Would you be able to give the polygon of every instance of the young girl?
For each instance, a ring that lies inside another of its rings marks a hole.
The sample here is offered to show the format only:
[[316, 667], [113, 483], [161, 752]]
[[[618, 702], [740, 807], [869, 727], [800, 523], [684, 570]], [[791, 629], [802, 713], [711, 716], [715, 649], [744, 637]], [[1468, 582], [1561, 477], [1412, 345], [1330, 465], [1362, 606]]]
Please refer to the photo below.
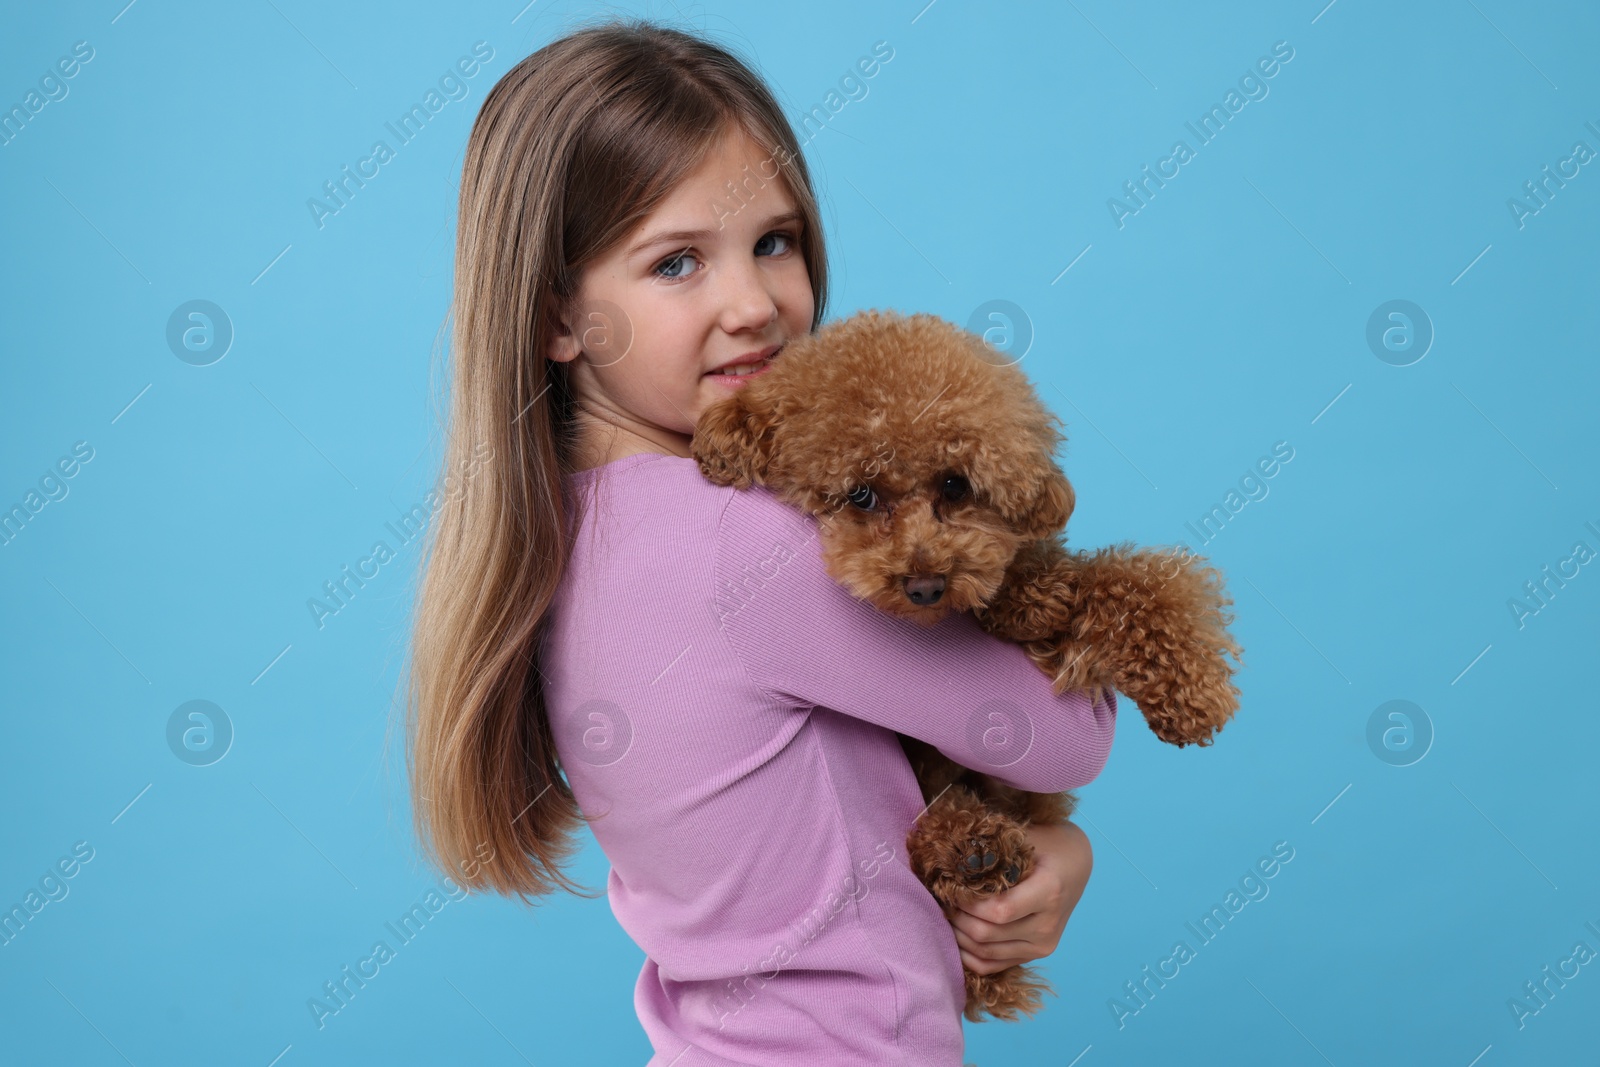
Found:
[[1051, 953], [1090, 873], [1088, 841], [1075, 826], [1033, 829], [1040, 865], [1026, 880], [949, 921], [905, 863], [904, 842], [924, 803], [895, 732], [921, 737], [958, 761], [1030, 791], [1083, 786], [1104, 766], [1113, 734], [1116, 701], [1056, 694], [1022, 650], [987, 635], [965, 614], [924, 629], [852, 599], [822, 569], [814, 519], [783, 505], [763, 487], [739, 492], [704, 481], [688, 448], [697, 417], [821, 322], [827, 262], [817, 204], [793, 132], [763, 81], [727, 51], [687, 34], [634, 20], [574, 32], [517, 63], [489, 93], [470, 133], [460, 192], [448, 470], [461, 474], [432, 528], [415, 623], [408, 721], [415, 823], [428, 855], [471, 888], [528, 897], [578, 888], [562, 868], [586, 822], [612, 865], [606, 890], [616, 919], [647, 955], [634, 998], [658, 1066], [961, 1064], [963, 964], [986, 974]]

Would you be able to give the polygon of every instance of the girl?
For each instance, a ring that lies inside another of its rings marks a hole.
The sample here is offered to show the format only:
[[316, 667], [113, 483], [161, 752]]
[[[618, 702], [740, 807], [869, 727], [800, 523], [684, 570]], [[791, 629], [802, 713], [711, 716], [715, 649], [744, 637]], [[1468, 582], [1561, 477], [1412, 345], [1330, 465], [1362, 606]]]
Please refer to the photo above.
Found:
[[407, 719], [416, 828], [429, 856], [471, 888], [534, 897], [560, 889], [582, 894], [563, 869], [586, 822], [612, 865], [606, 892], [619, 923], [646, 953], [634, 1005], [656, 1053], [651, 1065], [961, 1064], [962, 963], [984, 974], [1051, 953], [1091, 870], [1087, 838], [1074, 826], [1034, 829], [1041, 864], [1028, 879], [949, 922], [904, 861], [904, 840], [924, 805], [895, 732], [909, 734], [1021, 788], [1048, 792], [1085, 785], [1103, 768], [1112, 738], [1116, 701], [1055, 694], [1021, 649], [988, 636], [965, 614], [925, 629], [855, 602], [822, 570], [814, 520], [779, 503], [767, 490], [718, 488], [701, 478], [688, 446], [700, 411], [744, 382], [822, 320], [827, 267], [817, 204], [793, 132], [762, 80], [725, 50], [682, 32], [634, 21], [581, 30], [517, 63], [488, 94], [469, 138], [460, 192], [448, 470], [462, 472], [433, 526], [418, 601]]

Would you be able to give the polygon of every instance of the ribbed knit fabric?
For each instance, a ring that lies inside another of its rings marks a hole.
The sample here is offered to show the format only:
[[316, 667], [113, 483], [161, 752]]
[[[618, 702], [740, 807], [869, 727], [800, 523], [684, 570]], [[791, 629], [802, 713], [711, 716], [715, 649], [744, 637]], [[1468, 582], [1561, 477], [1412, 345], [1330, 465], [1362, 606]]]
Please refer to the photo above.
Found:
[[720, 1065], [961, 1067], [963, 975], [953, 929], [906, 863], [904, 841], [924, 805], [895, 731], [921, 738], [960, 762], [1027, 790], [1055, 791], [1082, 786], [1102, 770], [1113, 738], [1116, 697], [1093, 704], [1078, 692], [1058, 695], [1021, 649], [988, 635], [966, 614], [926, 627], [885, 615], [845, 592], [822, 568], [816, 520], [784, 504], [765, 487], [738, 491], [704, 481], [693, 459], [641, 453], [568, 477], [574, 489], [594, 488], [541, 650], [551, 725], [569, 782], [611, 867], [607, 891], [614, 916], [647, 956], [635, 989], [635, 1010], [656, 1052], [649, 1067]]

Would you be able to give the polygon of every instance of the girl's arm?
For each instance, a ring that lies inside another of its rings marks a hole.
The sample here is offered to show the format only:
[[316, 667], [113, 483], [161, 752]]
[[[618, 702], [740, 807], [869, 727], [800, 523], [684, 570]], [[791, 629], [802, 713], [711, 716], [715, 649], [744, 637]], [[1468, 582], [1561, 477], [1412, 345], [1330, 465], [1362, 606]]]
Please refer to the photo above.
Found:
[[716, 607], [727, 644], [753, 682], [775, 698], [802, 709], [820, 705], [926, 741], [958, 763], [1025, 790], [1048, 793], [1079, 787], [1093, 779], [1105, 765], [1114, 732], [1116, 699], [1113, 692], [1094, 702], [1077, 690], [1055, 695], [1049, 680], [1020, 647], [987, 634], [969, 614], [955, 614], [928, 628], [880, 612], [841, 588], [823, 568], [816, 519], [779, 501], [768, 489], [733, 490], [722, 516], [713, 563]]

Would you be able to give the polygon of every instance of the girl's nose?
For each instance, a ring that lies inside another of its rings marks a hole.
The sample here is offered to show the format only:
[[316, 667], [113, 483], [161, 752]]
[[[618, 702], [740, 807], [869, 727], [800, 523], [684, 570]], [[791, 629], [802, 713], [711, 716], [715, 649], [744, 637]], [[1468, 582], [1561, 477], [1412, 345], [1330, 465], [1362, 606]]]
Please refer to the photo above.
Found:
[[779, 310], [773, 294], [768, 287], [768, 280], [754, 263], [735, 269], [724, 276], [726, 290], [724, 294], [723, 329], [730, 333], [764, 329], [778, 318]]

